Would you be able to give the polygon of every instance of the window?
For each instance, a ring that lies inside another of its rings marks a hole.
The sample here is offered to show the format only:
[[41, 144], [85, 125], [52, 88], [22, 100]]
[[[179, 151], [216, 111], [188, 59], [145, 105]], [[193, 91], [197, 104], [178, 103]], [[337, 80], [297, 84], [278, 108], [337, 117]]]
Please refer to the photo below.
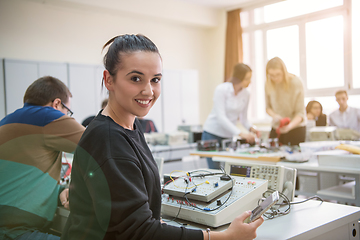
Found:
[[240, 14], [241, 26], [244, 27], [250, 26], [249, 25], [249, 12], [241, 12]]
[[[243, 61], [244, 63], [248, 63], [250, 60], [250, 49], [248, 48], [243, 48]], [[243, 33], [242, 36], [243, 45], [246, 46], [248, 46], [250, 41], [249, 36], [249, 34], [247, 33]]]
[[253, 70], [252, 82], [254, 86], [250, 89], [253, 103], [250, 117], [257, 120], [270, 119], [265, 110], [264, 92], [265, 74], [265, 67], [268, 60], [276, 56], [284, 60], [289, 72], [298, 76], [302, 79], [305, 89], [305, 106], [309, 100], [319, 100], [324, 106], [324, 111], [332, 111], [338, 107], [334, 95], [337, 90], [344, 89], [348, 91], [349, 97], [348, 105], [356, 107], [356, 103], [360, 98], [360, 59], [360, 30], [360, 14], [360, 0], [287, 0], [261, 7], [243, 9], [241, 13], [242, 28], [244, 37], [243, 46], [245, 50], [244, 55], [244, 62], [250, 65]]
[[[343, 0], [288, 0], [285, 1], [269, 5], [263, 7], [264, 17], [264, 23], [268, 23], [280, 20], [282, 20], [306, 14], [311, 13], [330, 8], [343, 5]], [[259, 11], [257, 8], [255, 11]]]
[[293, 25], [295, 26], [291, 26], [269, 30], [267, 32], [267, 59], [271, 59], [274, 57], [280, 57], [286, 64], [287, 69], [289, 72], [299, 76], [300, 72], [299, 55], [299, 34], [298, 25]]
[[[307, 89], [317, 89], [337, 87], [345, 87], [344, 78], [344, 58], [343, 23], [343, 16], [335, 16], [337, 17], [328, 18], [306, 23], [305, 27], [306, 31], [306, 51]], [[325, 80], [327, 84], [323, 84]]]
[[353, 88], [360, 88], [360, 43], [360, 31], [357, 30], [360, 29], [360, 14], [359, 16], [360, 8], [360, 1], [358, 0], [352, 0], [352, 29], [352, 66], [357, 66], [352, 68], [353, 72], [352, 73], [352, 79], [354, 79], [353, 84]]
[[252, 78], [257, 80], [252, 82], [254, 86], [255, 84], [256, 93], [257, 94], [250, 99], [256, 103], [255, 110], [256, 108], [256, 113], [255, 117], [261, 118], [265, 118], [266, 117], [266, 113], [264, 112], [265, 108], [265, 94], [264, 90], [265, 84], [265, 68], [263, 54], [262, 54], [264, 50], [263, 47], [262, 41], [263, 37], [263, 32], [259, 30], [255, 32], [255, 55], [259, 57], [257, 59], [256, 57], [255, 66], [255, 76]]

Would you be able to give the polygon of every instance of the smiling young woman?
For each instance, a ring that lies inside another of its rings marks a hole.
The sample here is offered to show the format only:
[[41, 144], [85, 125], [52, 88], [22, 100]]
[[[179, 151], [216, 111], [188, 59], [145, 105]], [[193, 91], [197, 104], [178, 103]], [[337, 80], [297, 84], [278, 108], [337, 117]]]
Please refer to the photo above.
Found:
[[[153, 42], [143, 35], [122, 35], [114, 38], [105, 44], [108, 50], [104, 58], [104, 64], [106, 69], [103, 74], [103, 82], [109, 93], [109, 100], [107, 105], [90, 123], [84, 133], [75, 152], [74, 156], [70, 187], [70, 213], [61, 239], [74, 240], [84, 239], [88, 240], [115, 239], [141, 239], [206, 240], [210, 239], [210, 233], [205, 231], [174, 227], [168, 225], [160, 220], [161, 200], [161, 188], [157, 165], [146, 142], [137, 117], [142, 117], [147, 114], [160, 95], [162, 71], [162, 61], [157, 48]], [[243, 222], [252, 213], [248, 211], [237, 217], [226, 231], [211, 233], [211, 240], [222, 239], [252, 239], [256, 237], [256, 229], [265, 220], [261, 219], [249, 224]]]
[[122, 67], [118, 69], [116, 75], [112, 75], [108, 70], [104, 70], [104, 83], [109, 92], [109, 102], [102, 113], [103, 115], [111, 117], [114, 121], [128, 129], [133, 130], [133, 124], [136, 116], [142, 117], [146, 115], [159, 97], [161, 92], [161, 87], [160, 82], [162, 75], [162, 64], [160, 56], [158, 53], [138, 51], [124, 56], [125, 61], [123, 61]]

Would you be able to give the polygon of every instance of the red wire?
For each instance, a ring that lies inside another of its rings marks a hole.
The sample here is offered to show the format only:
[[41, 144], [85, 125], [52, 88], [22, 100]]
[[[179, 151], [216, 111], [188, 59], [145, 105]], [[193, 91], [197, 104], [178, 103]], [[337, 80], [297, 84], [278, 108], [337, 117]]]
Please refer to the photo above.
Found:
[[168, 183], [173, 181], [177, 179], [179, 177], [168, 180], [163, 186], [162, 189], [161, 193], [162, 192], [163, 195], [163, 190], [164, 188]]

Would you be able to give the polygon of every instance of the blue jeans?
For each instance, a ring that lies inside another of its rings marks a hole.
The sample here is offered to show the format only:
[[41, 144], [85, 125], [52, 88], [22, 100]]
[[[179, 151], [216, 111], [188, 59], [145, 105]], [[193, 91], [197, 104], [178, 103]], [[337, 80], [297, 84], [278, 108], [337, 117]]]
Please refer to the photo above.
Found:
[[[202, 140], [212, 140], [216, 139], [218, 141], [219, 145], [220, 147], [222, 143], [222, 140], [227, 139], [212, 134], [205, 131], [203, 131], [202, 136]], [[211, 169], [220, 169], [220, 162], [215, 162], [211, 159], [213, 158], [207, 158], [208, 167]]]
[[14, 240], [60, 240], [60, 237], [58, 236], [52, 235], [50, 234], [37, 231], [33, 231], [35, 232], [28, 232], [19, 236]]

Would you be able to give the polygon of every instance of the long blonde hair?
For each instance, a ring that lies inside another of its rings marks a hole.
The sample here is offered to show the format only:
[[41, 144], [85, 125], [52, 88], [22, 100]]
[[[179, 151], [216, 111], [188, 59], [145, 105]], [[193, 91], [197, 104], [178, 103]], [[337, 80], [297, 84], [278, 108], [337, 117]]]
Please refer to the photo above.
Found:
[[274, 83], [271, 80], [268, 73], [269, 69], [279, 69], [282, 71], [283, 75], [283, 81], [282, 81], [284, 85], [283, 85], [286, 90], [287, 90], [289, 86], [289, 82], [293, 75], [288, 72], [285, 64], [279, 57], [275, 57], [268, 61], [268, 62], [266, 66], [266, 82], [265, 87], [270, 90], [270, 89], [274, 89], [275, 87]]

